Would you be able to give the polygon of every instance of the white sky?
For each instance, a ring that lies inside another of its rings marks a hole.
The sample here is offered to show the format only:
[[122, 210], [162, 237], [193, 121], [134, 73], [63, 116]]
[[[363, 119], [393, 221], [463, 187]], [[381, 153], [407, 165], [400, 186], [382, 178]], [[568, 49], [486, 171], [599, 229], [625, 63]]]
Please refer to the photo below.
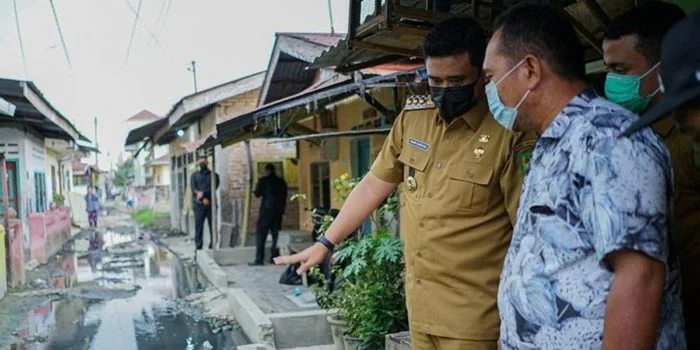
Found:
[[[146, 108], [162, 116], [183, 96], [194, 92], [192, 74], [187, 70], [190, 60], [197, 60], [197, 77], [199, 91], [267, 68], [275, 32], [330, 32], [327, 0], [143, 0], [140, 16], [144, 25], [138, 22], [128, 62], [124, 62], [135, 17], [126, 2], [137, 8], [139, 0], [54, 0], [72, 64], [71, 71], [64, 55], [49, 0], [17, 0], [20, 26], [27, 61], [28, 79], [33, 80], [54, 106], [72, 121], [87, 136], [94, 141], [93, 117], [98, 117], [98, 141], [103, 154], [100, 159], [101, 168], [106, 166], [108, 151], [112, 161], [116, 161], [128, 131], [125, 119]], [[21, 79], [25, 76], [14, 17], [12, 0], [0, 1], [0, 77]], [[345, 33], [347, 29], [348, 0], [331, 0], [336, 32]], [[154, 33], [161, 45], [155, 44], [144, 24]]]

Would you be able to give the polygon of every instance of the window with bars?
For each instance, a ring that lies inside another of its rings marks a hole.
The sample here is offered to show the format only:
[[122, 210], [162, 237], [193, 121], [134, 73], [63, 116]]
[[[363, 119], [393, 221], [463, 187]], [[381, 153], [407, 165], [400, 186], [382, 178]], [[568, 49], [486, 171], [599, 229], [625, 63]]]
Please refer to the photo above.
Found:
[[46, 183], [45, 174], [40, 172], [35, 172], [34, 175], [35, 199], [35, 212], [42, 212], [46, 211], [47, 205]]

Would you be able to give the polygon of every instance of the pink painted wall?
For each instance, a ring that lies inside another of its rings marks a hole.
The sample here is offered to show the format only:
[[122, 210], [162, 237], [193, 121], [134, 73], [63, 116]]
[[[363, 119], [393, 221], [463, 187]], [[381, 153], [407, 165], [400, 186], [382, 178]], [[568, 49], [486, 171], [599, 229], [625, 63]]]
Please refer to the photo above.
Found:
[[70, 208], [65, 207], [41, 213], [33, 213], [29, 215], [30, 249], [31, 258], [36, 260], [43, 264], [47, 262], [49, 257], [58, 252], [70, 236], [71, 222]]
[[12, 278], [11, 283], [12, 288], [25, 282], [25, 277], [23, 239], [23, 235], [21, 227], [21, 221], [12, 218], [10, 221], [9, 237], [10, 251], [10, 263], [9, 270]]

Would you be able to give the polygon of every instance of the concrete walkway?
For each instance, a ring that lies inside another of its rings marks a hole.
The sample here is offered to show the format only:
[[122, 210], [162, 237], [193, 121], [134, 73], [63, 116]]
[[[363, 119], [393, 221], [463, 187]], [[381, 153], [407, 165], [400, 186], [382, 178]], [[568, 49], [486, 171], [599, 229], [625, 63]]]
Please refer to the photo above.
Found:
[[[331, 349], [327, 346], [333, 342], [329, 325], [326, 320], [328, 313], [319, 308], [312, 293], [303, 286], [282, 285], [278, 282], [286, 267], [268, 264], [263, 266], [248, 266], [247, 263], [254, 260], [255, 247], [240, 247], [210, 251], [206, 250], [197, 252], [197, 262], [203, 272], [212, 283], [227, 294], [231, 310], [235, 318], [253, 344], [238, 349]], [[279, 242], [280, 247], [283, 252], [289, 248], [298, 251], [310, 245], [310, 234], [295, 231], [293, 232], [281, 232]]]

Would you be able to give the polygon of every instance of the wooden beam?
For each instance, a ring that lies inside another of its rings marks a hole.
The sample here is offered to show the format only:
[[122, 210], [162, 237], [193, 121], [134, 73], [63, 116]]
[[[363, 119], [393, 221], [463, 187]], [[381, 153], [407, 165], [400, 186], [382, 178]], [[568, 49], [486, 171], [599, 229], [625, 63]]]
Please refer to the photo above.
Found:
[[386, 134], [390, 132], [391, 128], [381, 128], [377, 129], [351, 130], [321, 133], [318, 133], [307, 135], [300, 136], [268, 141], [268, 143], [276, 143], [296, 141], [309, 141], [317, 139], [327, 138], [350, 137], [367, 135], [382, 134]]
[[560, 9], [564, 12], [571, 22], [574, 28], [584, 39], [587, 42], [602, 56], [603, 54], [602, 45], [602, 41], [597, 38], [574, 17], [570, 13], [564, 9]]
[[365, 102], [382, 115], [386, 119], [390, 119], [394, 117], [394, 113], [392, 112], [378, 101], [369, 93], [364, 93], [356, 92], [356, 94], [362, 98]]
[[410, 57], [421, 56], [420, 52], [398, 48], [364, 42], [358, 40], [354, 40], [349, 44], [353, 47], [365, 49], [373, 51], [386, 52], [399, 54]]
[[336, 68], [335, 71], [341, 73], [347, 73], [359, 70], [366, 68], [388, 63], [394, 62], [405, 58], [405, 56], [401, 55], [387, 54], [389, 55], [384, 56], [374, 59], [362, 62], [346, 64]]
[[603, 27], [607, 27], [610, 24], [611, 20], [609, 16], [596, 0], [581, 0], [600, 23]]

